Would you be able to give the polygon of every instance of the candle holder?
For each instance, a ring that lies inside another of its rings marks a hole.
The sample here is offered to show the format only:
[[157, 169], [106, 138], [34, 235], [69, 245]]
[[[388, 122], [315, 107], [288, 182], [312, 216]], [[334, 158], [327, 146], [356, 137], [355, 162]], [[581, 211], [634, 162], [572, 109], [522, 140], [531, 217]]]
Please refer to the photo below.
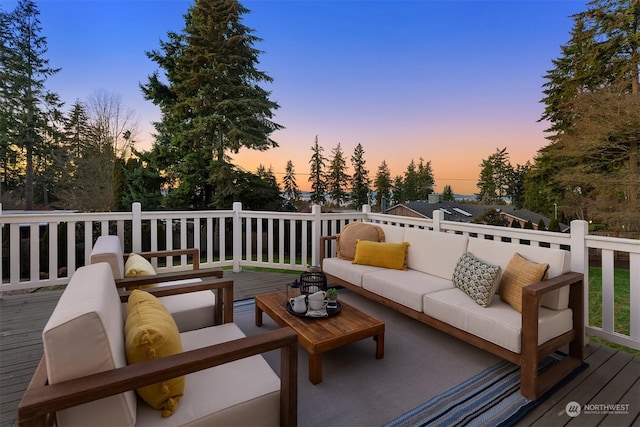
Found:
[[309, 271], [301, 274], [299, 281], [300, 294], [305, 295], [309, 295], [319, 291], [327, 291], [327, 280], [325, 274], [320, 271]]

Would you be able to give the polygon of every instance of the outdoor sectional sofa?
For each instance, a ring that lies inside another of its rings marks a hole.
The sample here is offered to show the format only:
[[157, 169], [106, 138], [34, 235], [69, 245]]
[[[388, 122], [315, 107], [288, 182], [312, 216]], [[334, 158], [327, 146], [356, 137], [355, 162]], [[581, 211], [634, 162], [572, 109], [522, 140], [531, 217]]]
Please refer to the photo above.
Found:
[[[431, 326], [492, 353], [521, 367], [521, 394], [527, 398], [535, 400], [582, 364], [584, 331], [583, 320], [583, 274], [570, 271], [570, 253], [564, 250], [517, 244], [415, 228], [376, 224], [367, 224], [376, 229], [380, 239], [389, 244], [377, 247], [382, 248], [405, 242], [406, 252], [403, 265], [399, 269], [383, 267], [389, 261], [390, 255], [381, 253], [373, 254], [373, 262], [366, 257], [358, 259], [358, 246], [364, 241], [376, 240], [376, 232], [359, 229], [362, 239], [348, 231], [350, 224], [337, 236], [322, 237], [320, 252], [322, 269], [329, 280]], [[457, 274], [456, 283], [461, 286], [460, 264], [463, 259], [475, 259], [491, 268], [499, 266], [498, 275], [503, 276], [516, 252], [528, 261], [548, 265], [545, 276], [549, 278], [521, 288], [521, 312], [492, 292], [485, 308], [461, 288], [476, 289], [463, 282], [461, 287], [454, 286], [453, 277]], [[563, 350], [566, 357], [542, 373], [538, 372], [538, 362], [556, 350]], [[337, 239], [337, 256], [326, 256]], [[356, 264], [349, 255], [356, 256]]]

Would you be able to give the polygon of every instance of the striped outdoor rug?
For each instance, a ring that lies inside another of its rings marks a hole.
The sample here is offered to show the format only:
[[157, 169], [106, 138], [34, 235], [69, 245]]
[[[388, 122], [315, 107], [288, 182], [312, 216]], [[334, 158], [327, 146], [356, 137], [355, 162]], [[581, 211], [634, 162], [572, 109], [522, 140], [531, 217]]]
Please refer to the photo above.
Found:
[[[507, 361], [502, 361], [492, 367], [486, 369], [475, 376], [409, 411], [401, 416], [384, 425], [384, 427], [435, 426], [510, 426], [514, 424], [529, 411], [542, 402], [565, 383], [587, 367], [585, 363], [559, 384], [536, 401], [532, 401], [522, 396], [519, 391], [520, 383], [520, 367]], [[562, 355], [553, 355], [546, 358], [541, 364], [544, 370], [561, 359]]]

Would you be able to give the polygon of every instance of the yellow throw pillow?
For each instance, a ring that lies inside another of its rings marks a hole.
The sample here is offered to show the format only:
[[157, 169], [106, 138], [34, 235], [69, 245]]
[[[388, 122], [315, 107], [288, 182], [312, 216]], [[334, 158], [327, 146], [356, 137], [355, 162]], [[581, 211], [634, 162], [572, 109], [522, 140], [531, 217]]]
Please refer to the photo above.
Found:
[[[536, 283], [546, 278], [549, 265], [536, 263], [523, 258], [519, 253], [515, 253], [504, 272], [501, 279], [499, 287], [499, 294], [501, 299], [508, 303], [519, 312], [522, 312], [522, 288], [529, 285]], [[540, 304], [543, 302], [541, 298]]]
[[[154, 296], [142, 290], [133, 290], [128, 300], [125, 327], [125, 339], [127, 363], [133, 364], [181, 353], [183, 350], [179, 332], [175, 322], [171, 315], [160, 301]], [[138, 395], [154, 409], [162, 410], [162, 417], [169, 417], [174, 413], [184, 393], [185, 385], [185, 377], [183, 376], [136, 389]]]
[[356, 244], [355, 253], [353, 264], [358, 264], [376, 266], [394, 269], [403, 270], [407, 270], [406, 259], [409, 243], [405, 242], [399, 243], [379, 242], [375, 242], [364, 240], [358, 240]]
[[[132, 277], [148, 276], [152, 276], [156, 275], [156, 271], [150, 262], [146, 259], [138, 254], [133, 253], [129, 255], [125, 264], [125, 277], [129, 278]], [[131, 289], [140, 289], [157, 287], [159, 284], [149, 284], [136, 287], [132, 287]]]
[[355, 256], [356, 244], [358, 240], [365, 240], [377, 242], [385, 242], [384, 230], [381, 227], [371, 224], [360, 222], [352, 222], [343, 228], [337, 237], [337, 258], [348, 260], [353, 260]]

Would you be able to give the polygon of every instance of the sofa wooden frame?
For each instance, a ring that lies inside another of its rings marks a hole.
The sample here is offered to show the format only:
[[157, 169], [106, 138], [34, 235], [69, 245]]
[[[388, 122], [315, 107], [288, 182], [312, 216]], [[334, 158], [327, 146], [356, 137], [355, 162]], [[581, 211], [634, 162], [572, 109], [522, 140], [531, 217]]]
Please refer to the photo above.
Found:
[[[281, 353], [280, 372], [280, 419], [283, 426], [297, 426], [298, 348], [297, 335], [292, 329], [287, 327], [166, 357], [123, 367], [76, 379], [55, 384], [48, 384], [47, 379], [46, 364], [42, 358], [18, 407], [18, 421], [20, 426], [55, 426], [55, 412], [64, 409], [75, 406], [179, 376], [188, 374], [233, 361], [274, 350], [279, 349]], [[233, 323], [233, 281], [229, 279], [208, 279], [201, 282], [160, 287], [146, 290], [156, 296], [167, 296], [187, 292], [210, 290], [220, 290], [224, 300], [223, 323]], [[122, 301], [127, 301], [130, 291], [120, 292]]]
[[[521, 367], [521, 379], [520, 392], [526, 398], [536, 400], [583, 363], [584, 335], [584, 326], [583, 273], [569, 272], [553, 278], [524, 287], [522, 294], [522, 320], [521, 353], [513, 352], [473, 334], [445, 323], [426, 314], [412, 309], [327, 273], [327, 279], [363, 296], [382, 304], [439, 330], [507, 360]], [[572, 311], [573, 329], [538, 346], [538, 323], [540, 302], [545, 294], [565, 286], [570, 286], [569, 307]], [[568, 345], [568, 353], [563, 359], [540, 374], [538, 367], [541, 360], [555, 351], [563, 349]], [[337, 240], [337, 235], [320, 237], [320, 253], [321, 267], [326, 255], [326, 246], [332, 240]]]

